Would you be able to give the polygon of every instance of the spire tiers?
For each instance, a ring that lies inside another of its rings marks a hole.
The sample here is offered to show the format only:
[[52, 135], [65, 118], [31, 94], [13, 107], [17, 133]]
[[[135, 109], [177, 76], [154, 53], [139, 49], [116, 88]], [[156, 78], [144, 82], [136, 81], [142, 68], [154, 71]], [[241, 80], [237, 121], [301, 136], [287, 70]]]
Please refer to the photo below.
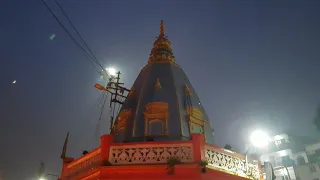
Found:
[[171, 43], [167, 37], [164, 32], [164, 22], [165, 21], [161, 20], [160, 25], [160, 33], [156, 40], [154, 42], [148, 62], [149, 64], [152, 63], [163, 63], [167, 62], [171, 63], [175, 63], [175, 59], [172, 51], [171, 44]]

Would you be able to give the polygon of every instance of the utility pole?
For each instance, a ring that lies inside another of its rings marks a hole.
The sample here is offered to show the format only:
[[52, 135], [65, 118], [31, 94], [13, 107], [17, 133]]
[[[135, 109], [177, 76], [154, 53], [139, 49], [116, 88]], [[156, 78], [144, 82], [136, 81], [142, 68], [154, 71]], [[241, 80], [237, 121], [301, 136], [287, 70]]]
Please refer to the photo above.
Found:
[[106, 91], [111, 94], [110, 102], [109, 105], [111, 109], [112, 107], [112, 114], [110, 118], [110, 132], [112, 135], [112, 131], [114, 122], [114, 117], [116, 116], [115, 112], [116, 106], [118, 103], [120, 107], [123, 104], [124, 100], [119, 100], [119, 98], [123, 98], [126, 99], [126, 95], [123, 94], [126, 92], [130, 93], [130, 90], [124, 87], [124, 83], [121, 83], [120, 80], [120, 72], [119, 70], [116, 74], [116, 78], [114, 75], [113, 77], [109, 79], [109, 82], [106, 87], [103, 87], [103, 86], [99, 84], [95, 84], [94, 87], [100, 90], [105, 91]]

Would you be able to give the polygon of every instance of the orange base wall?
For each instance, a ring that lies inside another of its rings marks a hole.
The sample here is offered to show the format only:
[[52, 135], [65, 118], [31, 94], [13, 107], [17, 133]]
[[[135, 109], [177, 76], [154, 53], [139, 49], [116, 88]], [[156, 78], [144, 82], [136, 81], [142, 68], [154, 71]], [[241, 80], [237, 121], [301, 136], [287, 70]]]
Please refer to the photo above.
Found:
[[239, 180], [245, 180], [247, 179], [234, 175], [228, 174], [224, 172], [219, 171], [210, 169], [207, 168], [207, 172], [203, 173], [198, 165], [188, 164], [190, 165], [176, 165], [174, 169], [174, 174], [167, 174], [166, 165], [136, 166], [105, 166], [98, 169], [92, 174], [88, 174], [78, 179], [85, 180], [129, 180], [127, 179], [134, 180], [174, 180], [178, 179], [183, 180]]

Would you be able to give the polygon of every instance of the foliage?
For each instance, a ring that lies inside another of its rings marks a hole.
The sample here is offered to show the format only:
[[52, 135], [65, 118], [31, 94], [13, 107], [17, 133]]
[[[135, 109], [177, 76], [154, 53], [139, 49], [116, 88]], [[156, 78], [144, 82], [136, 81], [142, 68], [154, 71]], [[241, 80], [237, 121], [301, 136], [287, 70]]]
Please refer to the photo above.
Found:
[[231, 150], [232, 150], [232, 146], [230, 144], [226, 144], [224, 147], [224, 149]]
[[208, 165], [208, 161], [206, 160], [201, 160], [200, 165], [200, 166], [204, 166]]
[[181, 162], [180, 158], [176, 157], [170, 157], [169, 159], [168, 157], [167, 164], [168, 164], [167, 171], [168, 174], [174, 174], [174, 166], [178, 164], [181, 164]]
[[316, 111], [316, 116], [314, 120], [314, 124], [319, 132], [320, 130], [320, 105], [319, 105]]
[[179, 157], [170, 157], [169, 159], [168, 157], [167, 164], [171, 167], [172, 167], [177, 164], [181, 164], [181, 161]]
[[207, 173], [206, 172], [207, 168], [206, 170], [206, 165], [208, 165], [208, 164], [207, 160], [201, 160], [200, 164], [201, 168], [201, 170], [203, 173]]

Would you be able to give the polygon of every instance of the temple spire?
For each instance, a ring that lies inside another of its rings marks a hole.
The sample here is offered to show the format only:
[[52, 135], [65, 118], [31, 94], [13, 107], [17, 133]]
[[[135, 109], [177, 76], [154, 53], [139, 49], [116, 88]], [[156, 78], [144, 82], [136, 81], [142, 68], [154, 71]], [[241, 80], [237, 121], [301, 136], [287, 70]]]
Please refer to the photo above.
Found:
[[160, 35], [158, 36], [164, 36], [165, 35], [164, 32], [164, 22], [165, 21], [161, 20], [160, 25]]
[[163, 20], [161, 20], [160, 25], [160, 33], [159, 35], [154, 42], [153, 47], [151, 51], [148, 63], [162, 63], [164, 62], [175, 63], [175, 59], [172, 51], [171, 44], [171, 43], [168, 38], [165, 34], [164, 29], [164, 24]]

